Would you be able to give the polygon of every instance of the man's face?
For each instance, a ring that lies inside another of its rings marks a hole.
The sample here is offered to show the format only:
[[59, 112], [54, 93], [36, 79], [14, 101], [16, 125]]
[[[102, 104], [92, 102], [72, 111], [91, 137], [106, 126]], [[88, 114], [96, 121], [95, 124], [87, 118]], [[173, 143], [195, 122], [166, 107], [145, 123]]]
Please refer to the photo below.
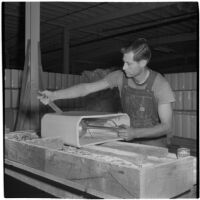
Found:
[[137, 76], [138, 75], [143, 71], [143, 67], [142, 67], [140, 62], [134, 61], [133, 56], [134, 58], [134, 53], [132, 52], [128, 52], [124, 54], [123, 57], [123, 63], [124, 61], [123, 69], [125, 73], [128, 78]]

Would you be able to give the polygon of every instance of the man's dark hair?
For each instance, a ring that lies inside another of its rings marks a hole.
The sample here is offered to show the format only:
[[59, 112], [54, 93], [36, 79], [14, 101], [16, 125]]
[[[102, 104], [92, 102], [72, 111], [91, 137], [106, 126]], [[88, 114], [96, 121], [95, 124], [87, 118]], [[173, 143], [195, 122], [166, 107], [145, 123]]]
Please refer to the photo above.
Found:
[[121, 49], [121, 51], [123, 54], [128, 53], [132, 51], [134, 54], [134, 61], [147, 60], [149, 63], [149, 61], [151, 57], [151, 51], [148, 44], [147, 43], [146, 39], [142, 38], [140, 38], [138, 39], [126, 47]]

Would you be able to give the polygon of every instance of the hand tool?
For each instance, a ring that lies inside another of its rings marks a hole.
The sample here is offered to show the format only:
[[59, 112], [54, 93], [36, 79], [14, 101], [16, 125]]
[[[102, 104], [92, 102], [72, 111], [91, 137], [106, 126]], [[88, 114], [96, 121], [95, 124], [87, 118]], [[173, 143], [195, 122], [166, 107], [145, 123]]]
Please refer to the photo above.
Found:
[[[49, 100], [50, 101], [46, 104], [49, 105], [56, 113], [60, 114], [64, 113], [63, 112], [55, 103]], [[42, 93], [40, 91], [38, 92], [41, 96], [46, 97], [46, 95]], [[41, 101], [43, 104], [45, 103]]]

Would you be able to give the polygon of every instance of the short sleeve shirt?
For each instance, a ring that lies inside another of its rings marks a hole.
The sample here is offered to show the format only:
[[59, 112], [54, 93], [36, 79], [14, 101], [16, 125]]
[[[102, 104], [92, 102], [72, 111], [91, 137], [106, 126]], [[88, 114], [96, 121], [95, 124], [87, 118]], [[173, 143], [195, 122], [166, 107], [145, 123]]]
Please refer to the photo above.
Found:
[[[169, 84], [165, 78], [159, 73], [158, 72], [154, 82], [152, 86], [152, 90], [154, 93], [155, 99], [157, 100], [158, 104], [165, 104], [173, 102], [175, 102], [175, 96]], [[104, 80], [108, 82], [110, 88], [118, 87], [121, 96], [122, 85], [123, 83], [123, 75], [125, 79], [126, 78], [124, 74], [121, 70], [117, 70], [117, 71], [112, 72], [105, 77]], [[146, 85], [138, 86], [140, 85], [135, 84], [133, 80], [129, 78], [128, 81], [128, 85], [131, 87], [138, 89], [145, 89]]]

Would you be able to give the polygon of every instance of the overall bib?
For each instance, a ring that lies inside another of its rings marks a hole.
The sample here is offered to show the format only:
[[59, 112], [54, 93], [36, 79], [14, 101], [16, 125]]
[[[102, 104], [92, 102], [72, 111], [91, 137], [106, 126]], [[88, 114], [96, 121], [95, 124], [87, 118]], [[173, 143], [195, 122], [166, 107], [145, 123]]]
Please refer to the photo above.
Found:
[[[123, 84], [121, 94], [121, 101], [123, 112], [127, 113], [130, 117], [131, 127], [136, 128], [145, 128], [152, 127], [156, 125], [161, 121], [159, 121], [158, 110], [158, 105], [152, 90], [152, 86], [156, 76], [157, 76], [157, 73], [151, 70], [148, 78], [143, 85], [146, 84], [146, 87], [143, 89], [137, 89], [129, 86], [128, 83], [128, 79], [123, 76]], [[166, 136], [160, 136], [162, 137], [142, 138], [134, 139], [132, 142], [156, 146], [166, 147], [167, 142], [166, 141]]]

